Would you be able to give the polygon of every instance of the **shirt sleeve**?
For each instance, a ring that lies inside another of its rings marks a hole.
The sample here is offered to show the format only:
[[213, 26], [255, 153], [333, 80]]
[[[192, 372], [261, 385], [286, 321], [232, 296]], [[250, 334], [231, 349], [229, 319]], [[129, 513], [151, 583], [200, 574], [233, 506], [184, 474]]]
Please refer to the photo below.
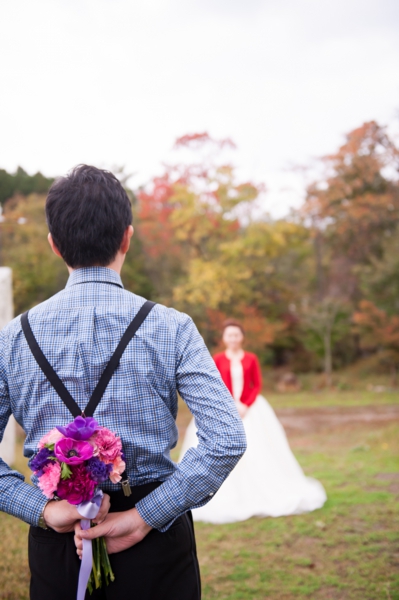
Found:
[[197, 429], [198, 446], [188, 450], [172, 475], [160, 486], [136, 505], [139, 514], [151, 526], [161, 531], [167, 530], [175, 519], [189, 510], [206, 504], [217, 491], [246, 450], [246, 439], [242, 421], [239, 416], [232, 397], [228, 391], [204, 342], [193, 322], [187, 315], [182, 315], [177, 337], [176, 354], [176, 375], [178, 391], [194, 416]]
[[[20, 473], [11, 469], [0, 457], [0, 510], [23, 520], [32, 525], [37, 526], [39, 521], [40, 516], [47, 500], [39, 489], [24, 482], [24, 476]], [[0, 442], [3, 438], [5, 429], [11, 414], [11, 407], [8, 389], [6, 368], [7, 344], [7, 336], [3, 329], [0, 333]]]
[[253, 357], [253, 361], [251, 367], [251, 378], [252, 388], [248, 396], [244, 402], [248, 407], [252, 405], [261, 391], [262, 385], [262, 379], [260, 367], [258, 359], [255, 354]]

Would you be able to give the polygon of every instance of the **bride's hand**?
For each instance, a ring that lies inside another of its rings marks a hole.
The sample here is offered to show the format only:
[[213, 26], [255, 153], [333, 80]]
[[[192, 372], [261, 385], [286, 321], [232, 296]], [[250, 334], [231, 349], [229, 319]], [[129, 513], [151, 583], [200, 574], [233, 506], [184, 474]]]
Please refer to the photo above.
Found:
[[239, 401], [235, 403], [239, 414], [241, 418], [242, 419], [243, 419], [248, 409], [248, 407], [244, 404], [241, 402]]

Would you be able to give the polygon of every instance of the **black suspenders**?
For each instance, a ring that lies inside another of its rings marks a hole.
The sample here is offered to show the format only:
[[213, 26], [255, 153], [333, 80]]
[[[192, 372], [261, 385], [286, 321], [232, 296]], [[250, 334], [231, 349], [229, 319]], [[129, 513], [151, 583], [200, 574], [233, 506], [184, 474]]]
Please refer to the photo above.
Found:
[[[63, 402], [74, 417], [82, 415], [88, 417], [92, 417], [113, 375], [119, 364], [122, 355], [127, 346], [154, 306], [155, 302], [146, 301], [133, 319], [123, 335], [90, 398], [86, 408], [82, 411], [46, 358], [37, 342], [30, 326], [28, 317], [29, 311], [22, 314], [21, 319], [21, 324], [26, 340], [33, 355], [37, 363]], [[131, 494], [128, 478], [125, 472], [122, 476], [122, 484], [125, 495]]]

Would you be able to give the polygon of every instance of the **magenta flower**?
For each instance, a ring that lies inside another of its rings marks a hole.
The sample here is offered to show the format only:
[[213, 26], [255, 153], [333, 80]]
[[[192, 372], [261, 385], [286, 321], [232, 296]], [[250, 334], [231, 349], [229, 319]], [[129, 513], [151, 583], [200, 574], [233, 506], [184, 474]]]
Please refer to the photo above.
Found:
[[72, 468], [72, 473], [70, 478], [65, 480], [60, 480], [57, 490], [57, 494], [59, 498], [67, 500], [70, 504], [77, 505], [82, 502], [90, 500], [94, 495], [96, 484], [91, 478], [89, 473], [84, 465], [79, 465]]
[[57, 426], [57, 430], [67, 437], [77, 441], [84, 441], [89, 439], [99, 428], [99, 424], [93, 417], [87, 417], [77, 416], [73, 422], [69, 424], [65, 427], [61, 426]]
[[93, 456], [93, 447], [88, 442], [82, 441], [76, 441], [72, 439], [64, 438], [55, 443], [54, 452], [59, 461], [71, 465], [78, 465], [89, 459]]

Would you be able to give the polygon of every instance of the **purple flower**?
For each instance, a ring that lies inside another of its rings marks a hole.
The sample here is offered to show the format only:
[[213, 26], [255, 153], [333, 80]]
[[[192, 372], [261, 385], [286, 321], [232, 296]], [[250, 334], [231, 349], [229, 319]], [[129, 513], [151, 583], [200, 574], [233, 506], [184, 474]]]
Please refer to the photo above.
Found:
[[54, 452], [46, 448], [42, 448], [32, 460], [31, 459], [30, 466], [31, 470], [35, 472], [39, 477], [43, 474], [43, 468], [51, 461], [50, 457], [54, 457]]
[[88, 462], [86, 468], [90, 472], [92, 479], [98, 483], [105, 481], [109, 476], [112, 470], [112, 464], [106, 464], [96, 457], [92, 457]]
[[65, 437], [70, 438], [77, 441], [83, 441], [87, 440], [100, 428], [98, 423], [93, 417], [87, 417], [77, 416], [73, 422], [69, 424], [65, 427], [57, 426], [58, 431], [60, 431]]
[[93, 456], [93, 448], [90, 443], [83, 441], [76, 441], [68, 438], [64, 438], [56, 442], [54, 449], [55, 454], [59, 461], [71, 465], [78, 465], [89, 459]]

